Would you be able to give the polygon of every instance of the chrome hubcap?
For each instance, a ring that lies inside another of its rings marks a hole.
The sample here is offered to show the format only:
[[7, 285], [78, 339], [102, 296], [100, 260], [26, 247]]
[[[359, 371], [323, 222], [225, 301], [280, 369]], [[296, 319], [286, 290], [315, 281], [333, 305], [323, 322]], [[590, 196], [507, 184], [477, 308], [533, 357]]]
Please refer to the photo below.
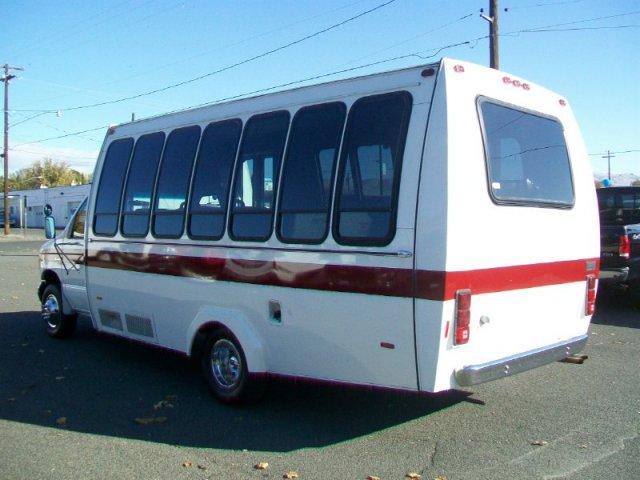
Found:
[[235, 387], [240, 380], [242, 369], [241, 355], [233, 343], [226, 339], [219, 339], [213, 346], [211, 352], [211, 367], [214, 378], [217, 384], [226, 389], [231, 389]]
[[48, 326], [52, 329], [54, 329], [58, 326], [60, 318], [60, 314], [58, 301], [54, 294], [49, 294], [42, 304], [42, 318], [46, 321]]

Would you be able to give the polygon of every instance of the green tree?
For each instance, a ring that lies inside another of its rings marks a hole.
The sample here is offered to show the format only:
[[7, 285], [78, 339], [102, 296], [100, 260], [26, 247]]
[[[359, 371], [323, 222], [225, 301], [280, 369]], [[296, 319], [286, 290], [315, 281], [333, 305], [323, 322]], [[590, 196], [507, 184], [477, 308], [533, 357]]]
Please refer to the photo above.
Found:
[[11, 174], [9, 178], [10, 190], [23, 190], [37, 188], [44, 186], [49, 187], [84, 184], [89, 182], [89, 176], [78, 171], [71, 169], [68, 163], [64, 161], [56, 161], [50, 158], [47, 158], [33, 163], [29, 166]]

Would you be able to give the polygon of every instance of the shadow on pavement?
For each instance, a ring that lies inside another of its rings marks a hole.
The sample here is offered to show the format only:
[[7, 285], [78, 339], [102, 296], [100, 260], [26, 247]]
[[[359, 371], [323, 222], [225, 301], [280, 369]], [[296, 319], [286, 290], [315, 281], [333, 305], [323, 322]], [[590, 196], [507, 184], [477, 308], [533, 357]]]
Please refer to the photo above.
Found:
[[634, 304], [629, 295], [624, 289], [614, 286], [599, 286], [596, 304], [596, 313], [592, 319], [592, 324], [608, 325], [632, 328], [640, 328], [640, 305]]
[[[368, 389], [318, 385], [280, 381], [274, 383], [261, 403], [241, 408], [226, 407], [212, 399], [192, 362], [181, 357], [102, 336], [93, 331], [88, 320], [80, 320], [76, 336], [67, 340], [54, 340], [45, 335], [38, 312], [0, 313], [0, 359], [0, 419], [96, 434], [157, 442], [183, 446], [282, 452], [311, 447], [320, 447], [352, 439], [428, 415], [467, 399], [468, 393], [455, 392], [433, 395], [421, 395]], [[166, 421], [144, 425], [137, 424], [133, 419], [166, 417]], [[173, 407], [153, 408], [157, 403], [167, 399]], [[57, 426], [56, 422], [61, 417], [67, 418], [65, 427]]]

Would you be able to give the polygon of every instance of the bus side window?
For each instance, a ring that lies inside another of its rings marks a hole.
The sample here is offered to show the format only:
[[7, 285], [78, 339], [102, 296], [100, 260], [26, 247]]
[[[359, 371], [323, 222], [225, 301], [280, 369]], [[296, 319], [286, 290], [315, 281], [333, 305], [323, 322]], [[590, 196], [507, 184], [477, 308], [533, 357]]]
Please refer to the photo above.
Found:
[[278, 174], [287, 134], [289, 122], [289, 114], [286, 110], [252, 116], [246, 125], [236, 169], [231, 209], [230, 235], [234, 240], [257, 241], [265, 241], [270, 237], [272, 229], [274, 204], [276, 197]]
[[166, 134], [159, 132], [141, 136], [136, 142], [128, 173], [122, 209], [121, 230], [123, 236], [136, 237], [143, 237], [147, 235], [148, 231], [151, 201], [156, 173]]
[[326, 238], [333, 183], [333, 176], [347, 109], [343, 103], [330, 103], [303, 108], [296, 113], [292, 124], [286, 157], [283, 164], [282, 190], [278, 214], [277, 230], [279, 238], [286, 243], [320, 243]]
[[190, 201], [188, 227], [188, 233], [190, 237], [200, 239], [219, 239], [224, 235], [228, 196], [236, 153], [242, 129], [242, 122], [237, 119], [209, 124], [203, 134], [196, 164]]
[[333, 230], [337, 242], [346, 245], [385, 245], [391, 242], [395, 234], [395, 226], [401, 166], [412, 103], [412, 96], [407, 92], [397, 92], [361, 98], [351, 107], [344, 138], [337, 183], [336, 201]]
[[93, 229], [96, 235], [105, 236], [115, 236], [118, 226], [118, 216], [126, 172], [134, 142], [131, 137], [114, 141], [109, 145], [101, 171], [99, 182], [95, 209]]
[[184, 228], [184, 215], [186, 208], [187, 194], [194, 160], [200, 137], [201, 130], [199, 126], [192, 126], [177, 129], [172, 131], [167, 140], [159, 170], [157, 190], [154, 203], [152, 232], [155, 237], [162, 238], [178, 238], [182, 236]]

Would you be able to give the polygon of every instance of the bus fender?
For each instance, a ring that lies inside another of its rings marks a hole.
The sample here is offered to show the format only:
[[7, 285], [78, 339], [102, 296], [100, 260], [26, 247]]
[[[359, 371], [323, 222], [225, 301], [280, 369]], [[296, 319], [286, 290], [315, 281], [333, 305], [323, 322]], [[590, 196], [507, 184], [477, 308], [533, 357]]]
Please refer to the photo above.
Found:
[[191, 324], [187, 332], [188, 352], [189, 356], [196, 354], [199, 347], [198, 343], [204, 336], [199, 334], [220, 327], [224, 327], [234, 335], [240, 343], [245, 355], [248, 369], [251, 373], [261, 373], [267, 371], [264, 345], [260, 337], [247, 319], [240, 311], [210, 306], [206, 306], [200, 310]]

